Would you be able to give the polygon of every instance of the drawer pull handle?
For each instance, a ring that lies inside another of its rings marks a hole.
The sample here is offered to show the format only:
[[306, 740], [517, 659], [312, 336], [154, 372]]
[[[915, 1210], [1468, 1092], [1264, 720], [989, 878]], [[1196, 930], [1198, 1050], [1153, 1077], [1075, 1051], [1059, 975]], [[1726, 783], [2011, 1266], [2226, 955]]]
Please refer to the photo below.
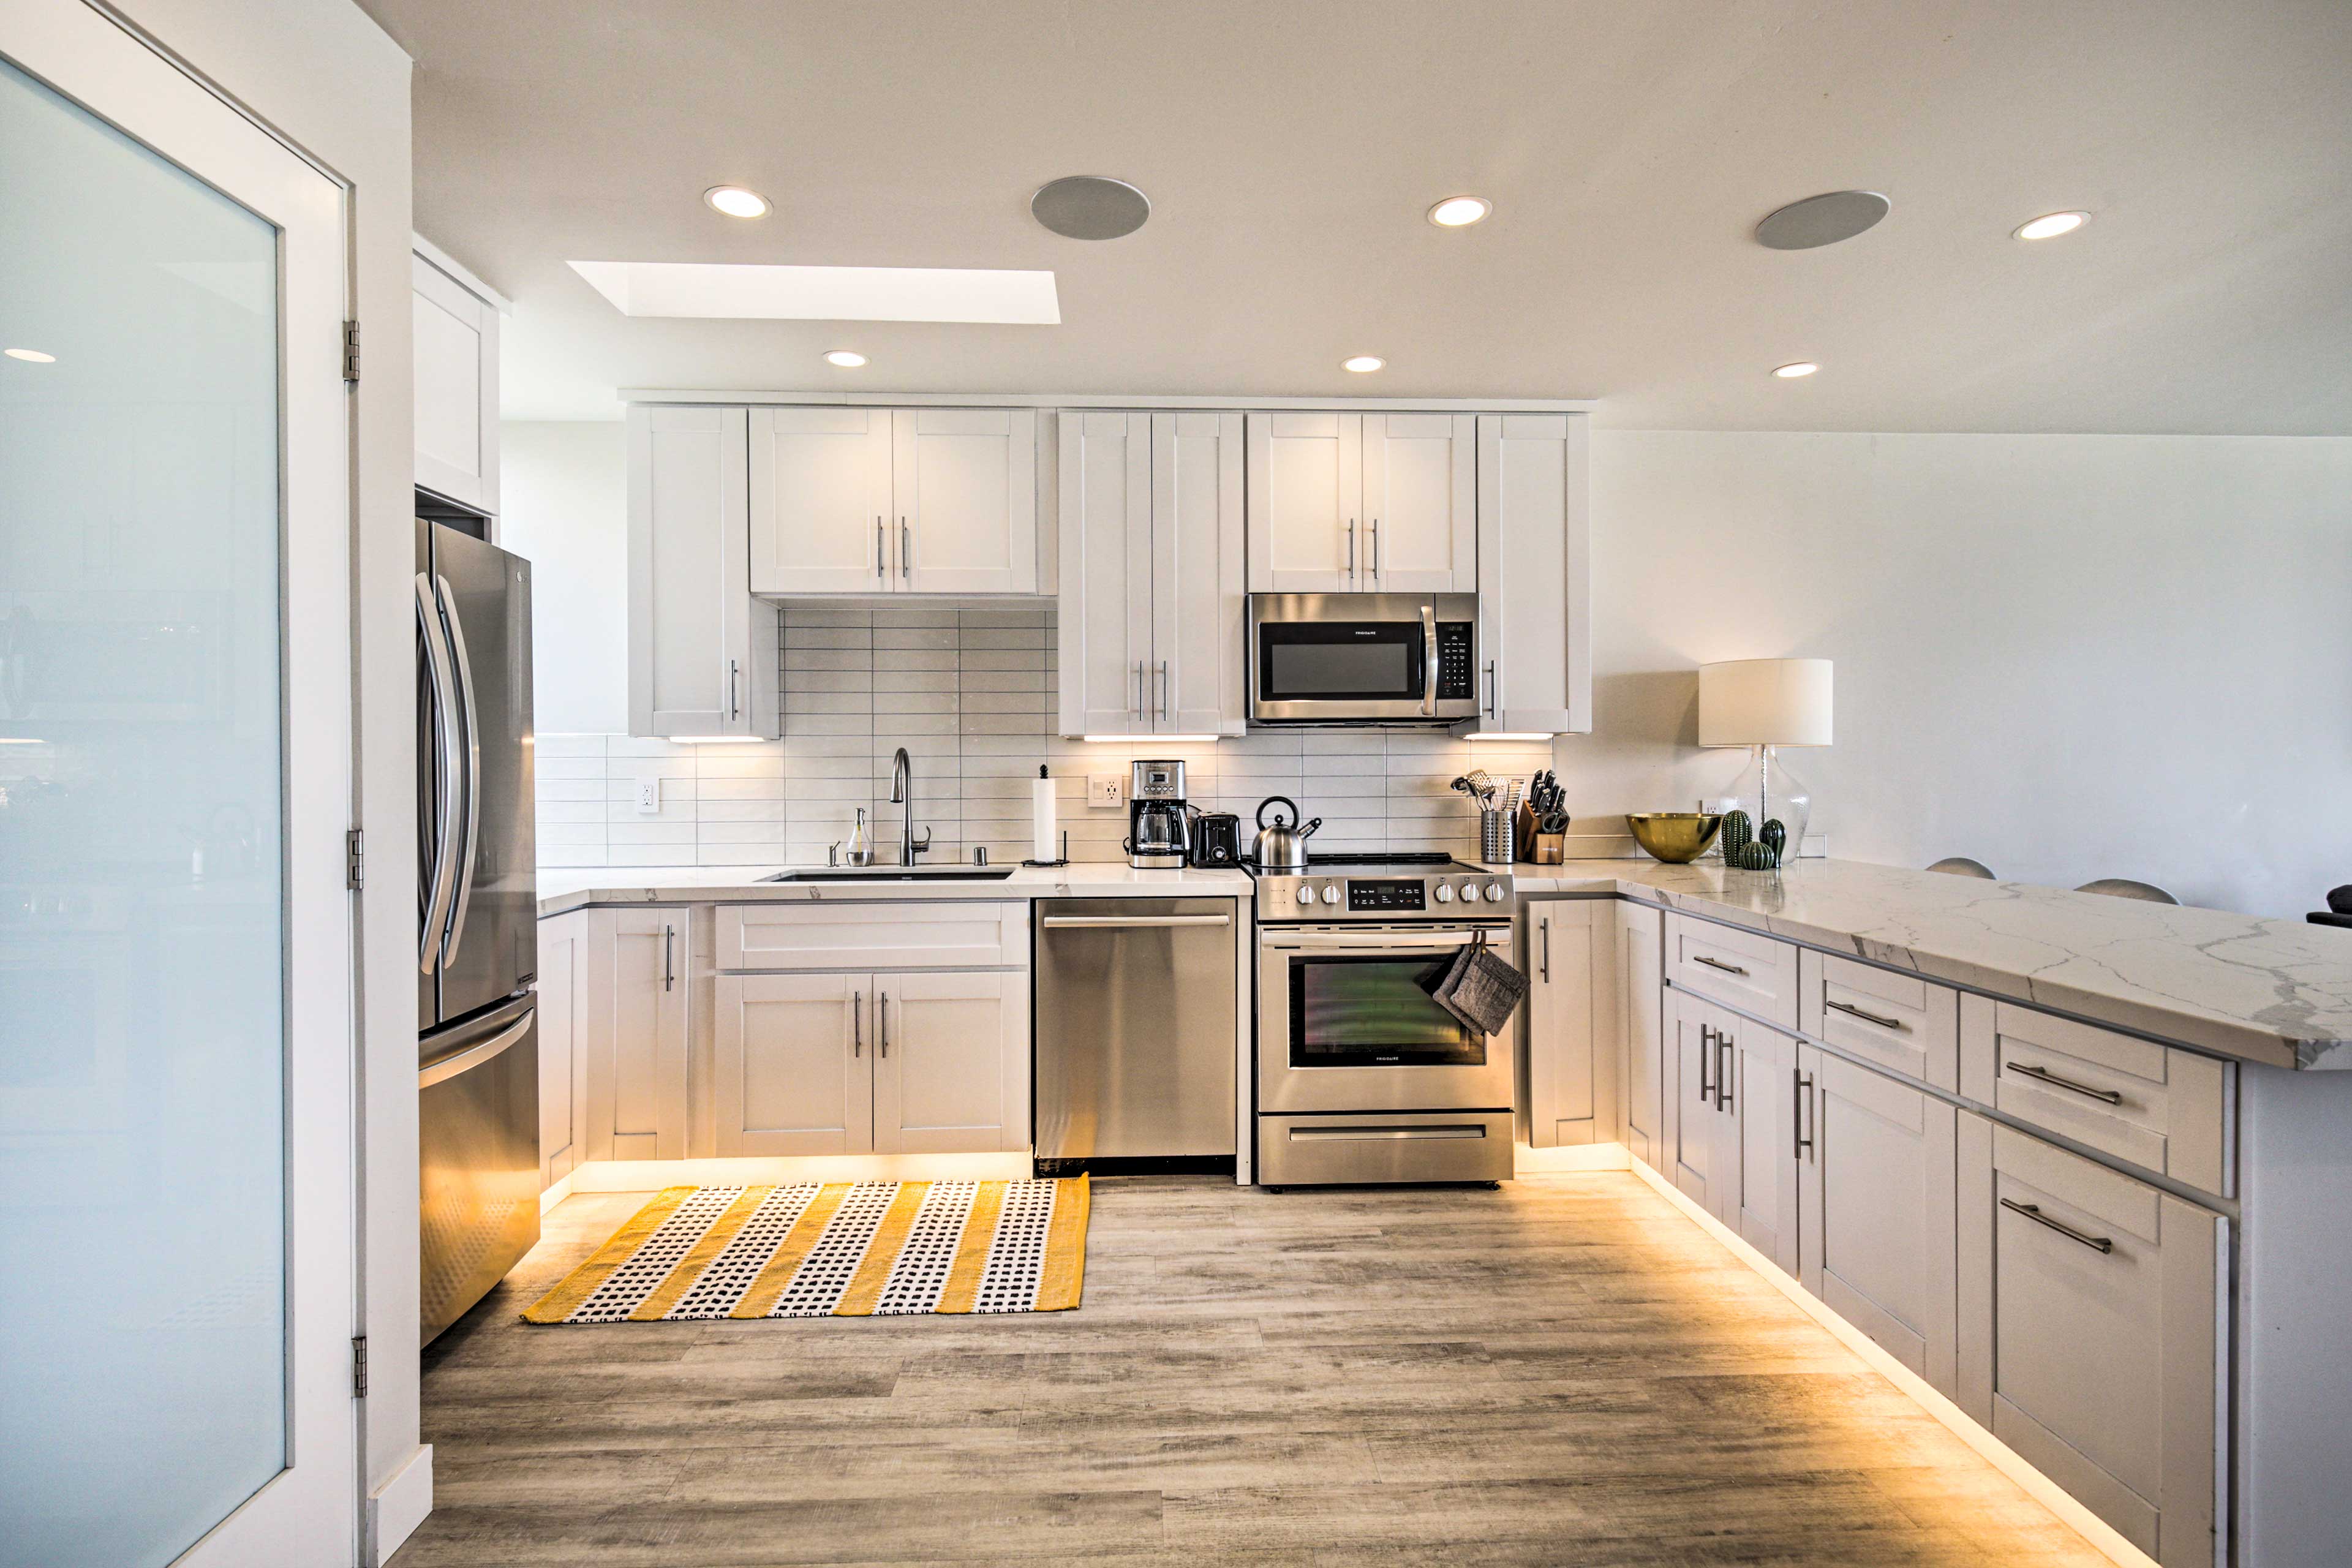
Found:
[[2021, 1203], [2003, 1196], [2000, 1201], [2000, 1206], [2020, 1214], [2040, 1225], [2103, 1255], [2112, 1254], [2115, 1246], [2112, 1238], [2089, 1236], [2043, 1214], [2037, 1205]]
[[1906, 1027], [1900, 1020], [1878, 1016], [1849, 1004], [1833, 1000], [1824, 1000], [1824, 1007], [1851, 1016], [1880, 1027], [1895, 1031], [1902, 1031]]
[[1749, 972], [1742, 967], [1723, 962], [1703, 954], [1694, 954], [1691, 961], [1732, 974], [1746, 977]]
[[2119, 1092], [2101, 1089], [2070, 1080], [2033, 1065], [2011, 1061], [2007, 1065], [2011, 1072], [2114, 1106], [2120, 1106], [2124, 1098]]

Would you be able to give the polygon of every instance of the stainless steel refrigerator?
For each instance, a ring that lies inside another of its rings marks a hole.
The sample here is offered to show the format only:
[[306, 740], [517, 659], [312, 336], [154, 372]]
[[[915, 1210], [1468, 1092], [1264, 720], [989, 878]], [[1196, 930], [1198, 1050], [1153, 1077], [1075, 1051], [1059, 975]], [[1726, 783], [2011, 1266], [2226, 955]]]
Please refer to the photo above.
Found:
[[419, 1088], [423, 1341], [429, 1342], [501, 1279], [540, 1237], [535, 867], [532, 767], [530, 571], [528, 562], [449, 527], [419, 519], [414, 585], [418, 641]]

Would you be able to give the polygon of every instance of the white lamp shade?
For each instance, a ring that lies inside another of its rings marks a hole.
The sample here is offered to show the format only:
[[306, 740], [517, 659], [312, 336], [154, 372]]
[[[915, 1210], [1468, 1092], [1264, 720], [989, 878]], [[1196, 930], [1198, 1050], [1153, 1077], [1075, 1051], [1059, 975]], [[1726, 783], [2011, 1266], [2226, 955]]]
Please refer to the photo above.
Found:
[[1704, 746], [1812, 746], [1832, 744], [1832, 660], [1819, 658], [1727, 660], [1700, 666], [1699, 743]]

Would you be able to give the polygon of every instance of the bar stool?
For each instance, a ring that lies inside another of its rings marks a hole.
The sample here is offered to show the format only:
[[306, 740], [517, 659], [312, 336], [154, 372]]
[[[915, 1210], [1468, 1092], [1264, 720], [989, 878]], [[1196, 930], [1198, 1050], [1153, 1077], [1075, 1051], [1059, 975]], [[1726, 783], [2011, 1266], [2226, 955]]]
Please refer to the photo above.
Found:
[[1964, 857], [1950, 857], [1938, 860], [1925, 868], [1929, 871], [1964, 876], [1986, 879], [1997, 879], [1995, 872], [1979, 861]]
[[2074, 890], [2177, 906], [2180, 901], [2166, 890], [2148, 883], [2132, 879], [2109, 878], [2095, 879], [2080, 886]]

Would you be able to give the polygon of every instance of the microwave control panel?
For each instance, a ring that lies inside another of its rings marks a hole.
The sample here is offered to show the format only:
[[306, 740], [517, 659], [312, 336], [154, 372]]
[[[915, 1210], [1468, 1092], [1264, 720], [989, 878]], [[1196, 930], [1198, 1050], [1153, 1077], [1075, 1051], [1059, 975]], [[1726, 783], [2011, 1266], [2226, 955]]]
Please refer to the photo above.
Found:
[[1475, 700], [1474, 639], [1475, 627], [1472, 622], [1444, 622], [1437, 625], [1438, 668], [1435, 695], [1438, 700]]

